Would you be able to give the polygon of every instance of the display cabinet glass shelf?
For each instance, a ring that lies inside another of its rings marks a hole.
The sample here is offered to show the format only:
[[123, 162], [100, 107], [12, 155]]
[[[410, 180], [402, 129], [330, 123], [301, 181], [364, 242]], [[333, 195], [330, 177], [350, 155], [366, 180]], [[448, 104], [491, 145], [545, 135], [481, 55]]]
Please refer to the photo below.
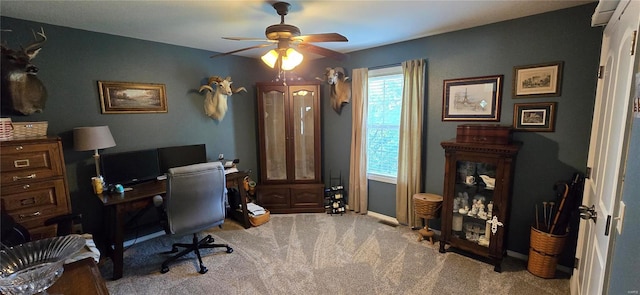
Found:
[[506, 235], [508, 227], [510, 199], [512, 194], [512, 183], [516, 156], [521, 144], [517, 143], [491, 145], [479, 143], [460, 143], [453, 140], [440, 143], [445, 151], [445, 173], [442, 216], [442, 231], [439, 250], [442, 254], [448, 250], [461, 250], [487, 260], [494, 265], [494, 270], [500, 273], [502, 260], [506, 250]]

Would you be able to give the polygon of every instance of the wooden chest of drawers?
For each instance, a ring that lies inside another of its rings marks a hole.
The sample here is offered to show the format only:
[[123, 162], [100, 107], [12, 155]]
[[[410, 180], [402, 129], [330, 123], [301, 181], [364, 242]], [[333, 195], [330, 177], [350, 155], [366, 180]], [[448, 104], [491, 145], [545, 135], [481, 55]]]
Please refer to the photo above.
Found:
[[13, 217], [15, 221], [26, 227], [30, 231], [32, 240], [55, 236], [57, 229], [56, 225], [44, 226], [45, 220], [57, 216], [71, 213], [71, 207], [66, 177], [66, 172], [60, 137], [43, 137], [41, 138], [4, 141], [0, 142], [0, 208]]

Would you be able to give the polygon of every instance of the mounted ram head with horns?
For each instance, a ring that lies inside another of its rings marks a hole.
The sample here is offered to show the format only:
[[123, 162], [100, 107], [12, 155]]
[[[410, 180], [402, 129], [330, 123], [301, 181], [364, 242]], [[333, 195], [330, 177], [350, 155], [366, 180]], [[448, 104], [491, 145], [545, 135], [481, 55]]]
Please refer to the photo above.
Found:
[[[228, 96], [241, 91], [247, 91], [243, 86], [237, 89], [233, 89], [231, 86], [232, 82], [230, 76], [223, 79], [218, 76], [211, 76], [208, 80], [208, 84], [200, 86], [199, 91], [208, 90], [204, 103], [204, 107], [206, 115], [216, 120], [222, 121], [228, 108], [227, 101]], [[215, 87], [215, 92], [213, 88], [213, 87]]]
[[343, 105], [349, 103], [351, 96], [351, 84], [349, 80], [350, 78], [346, 76], [344, 69], [340, 67], [333, 68], [327, 67], [323, 78], [315, 78], [319, 80], [325, 81], [330, 85], [331, 89], [330, 95], [331, 99], [331, 105], [334, 110], [340, 115]]

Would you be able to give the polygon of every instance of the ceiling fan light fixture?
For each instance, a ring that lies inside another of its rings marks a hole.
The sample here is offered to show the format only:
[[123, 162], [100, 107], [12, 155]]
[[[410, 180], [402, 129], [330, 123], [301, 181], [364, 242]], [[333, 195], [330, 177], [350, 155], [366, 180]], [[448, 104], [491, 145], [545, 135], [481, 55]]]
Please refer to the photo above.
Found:
[[272, 68], [274, 68], [279, 56], [278, 52], [275, 50], [273, 49], [269, 51], [261, 57], [262, 61], [267, 65]]
[[286, 54], [282, 57], [282, 69], [285, 70], [291, 70], [300, 64], [304, 58], [303, 55], [292, 48], [290, 48], [286, 50]]

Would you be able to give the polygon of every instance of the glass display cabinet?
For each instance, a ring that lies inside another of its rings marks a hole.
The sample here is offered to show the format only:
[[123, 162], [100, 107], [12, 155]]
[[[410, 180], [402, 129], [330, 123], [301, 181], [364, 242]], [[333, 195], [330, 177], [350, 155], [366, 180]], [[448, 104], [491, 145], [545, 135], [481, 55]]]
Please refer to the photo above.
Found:
[[257, 188], [257, 203], [274, 213], [324, 212], [324, 185], [321, 178], [320, 82], [309, 82], [291, 81], [285, 85], [281, 82], [275, 83], [257, 83], [260, 166], [260, 183]]
[[516, 155], [520, 147], [520, 143], [505, 144], [459, 143], [455, 141], [446, 141], [441, 144], [445, 151], [445, 174], [443, 198], [441, 238], [439, 251], [443, 254], [446, 250], [453, 248], [474, 254], [493, 264], [495, 271], [500, 272], [502, 259], [506, 251], [506, 234], [508, 230], [508, 225], [513, 176]]

